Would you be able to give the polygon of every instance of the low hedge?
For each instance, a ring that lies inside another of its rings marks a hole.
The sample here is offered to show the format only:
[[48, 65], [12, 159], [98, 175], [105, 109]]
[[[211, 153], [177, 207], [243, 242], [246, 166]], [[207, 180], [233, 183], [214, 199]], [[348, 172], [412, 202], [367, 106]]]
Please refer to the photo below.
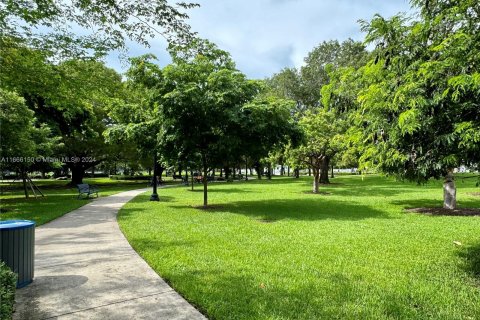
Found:
[[13, 311], [14, 306], [15, 292], [17, 279], [17, 275], [11, 271], [9, 267], [4, 264], [4, 262], [0, 261], [0, 319], [11, 319]]

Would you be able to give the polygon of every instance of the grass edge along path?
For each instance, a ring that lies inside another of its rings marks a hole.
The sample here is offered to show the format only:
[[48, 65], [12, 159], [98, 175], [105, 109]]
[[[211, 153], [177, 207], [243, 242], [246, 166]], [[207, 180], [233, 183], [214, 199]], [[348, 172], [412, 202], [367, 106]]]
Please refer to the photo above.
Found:
[[[289, 178], [233, 184], [211, 184], [209, 193], [211, 203], [217, 206], [211, 210], [194, 209], [201, 203], [201, 189], [193, 192], [178, 188], [161, 190], [159, 203], [148, 202], [148, 195], [138, 196], [121, 209], [118, 219], [120, 227], [135, 250], [165, 279], [190, 302], [213, 319], [480, 319], [480, 217], [435, 217], [404, 213], [403, 208], [442, 205], [441, 184], [436, 182], [423, 186], [398, 182], [386, 178], [368, 176], [363, 180], [359, 177], [340, 177], [333, 180], [334, 184], [322, 188], [328, 195], [310, 195], [310, 178], [297, 180]], [[459, 205], [480, 208], [480, 198], [467, 195], [476, 190], [473, 183], [458, 183]]]
[[[45, 197], [35, 197], [31, 195], [27, 200], [24, 196], [23, 191], [18, 185], [13, 191], [6, 191], [0, 198], [0, 220], [22, 219], [35, 221], [37, 227], [58, 218], [92, 201], [93, 197], [77, 199], [78, 192], [77, 188], [68, 187], [65, 181], [54, 181], [48, 180], [38, 182], [40, 189], [45, 195]], [[98, 185], [100, 190], [98, 196], [103, 197], [130, 190], [144, 188], [148, 185], [148, 181], [124, 181], [112, 180], [101, 178], [85, 179], [85, 183], [94, 184]]]

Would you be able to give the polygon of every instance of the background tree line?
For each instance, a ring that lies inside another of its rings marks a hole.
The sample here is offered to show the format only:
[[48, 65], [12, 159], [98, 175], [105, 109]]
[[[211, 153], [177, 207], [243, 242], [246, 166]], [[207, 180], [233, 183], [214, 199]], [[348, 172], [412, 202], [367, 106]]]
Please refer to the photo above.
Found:
[[[127, 162], [133, 168], [160, 170], [172, 166], [186, 170], [200, 170], [204, 179], [205, 201], [207, 205], [207, 175], [216, 168], [222, 168], [227, 175], [233, 167], [255, 168], [260, 179], [265, 166], [269, 175], [276, 164], [288, 165], [297, 177], [302, 168], [313, 171], [313, 192], [318, 192], [320, 183], [329, 183], [328, 171], [332, 165], [379, 171], [422, 183], [432, 178], [445, 178], [445, 207], [455, 208], [455, 190], [451, 171], [462, 164], [477, 169], [480, 158], [480, 120], [478, 104], [480, 80], [478, 64], [479, 6], [476, 1], [410, 1], [418, 15], [399, 14], [389, 19], [376, 15], [369, 21], [359, 22], [366, 35], [364, 42], [334, 40], [321, 43], [308, 54], [301, 68], [286, 68], [264, 81], [250, 80], [238, 70], [230, 56], [208, 41], [197, 39], [185, 22], [186, 14], [160, 0], [133, 7], [143, 22], [129, 18], [127, 9], [102, 2], [62, 6], [37, 0], [31, 5], [2, 0], [1, 5], [5, 13], [0, 20], [3, 29], [0, 39], [0, 96], [2, 128], [1, 157], [59, 155], [78, 160], [61, 163], [22, 163], [2, 162], [2, 169], [13, 169], [24, 175], [29, 171], [68, 168], [72, 173], [72, 184], [80, 183], [86, 171], [94, 166]], [[148, 37], [159, 33], [169, 38], [172, 63], [164, 68], [157, 66], [153, 55], [132, 58], [130, 68], [124, 77], [103, 64], [99, 58], [109, 50], [124, 47], [126, 38], [148, 44]], [[61, 24], [93, 24], [101, 28], [102, 32], [78, 38]], [[45, 26], [52, 32], [32, 34], [33, 26]], [[191, 8], [196, 4], [184, 4], [183, 9]], [[369, 44], [373, 46], [371, 52], [365, 48]], [[150, 9], [160, 14], [152, 16]]]

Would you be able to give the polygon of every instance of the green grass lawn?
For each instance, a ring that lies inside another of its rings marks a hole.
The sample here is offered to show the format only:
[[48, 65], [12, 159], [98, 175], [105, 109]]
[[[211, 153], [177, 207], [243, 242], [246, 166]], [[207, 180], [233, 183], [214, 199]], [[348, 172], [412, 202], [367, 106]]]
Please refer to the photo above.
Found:
[[[37, 226], [46, 223], [86, 204], [92, 199], [77, 199], [78, 192], [76, 188], [72, 188], [65, 186], [69, 181], [43, 180], [40, 181], [35, 181], [35, 183], [46, 196], [36, 198], [31, 194], [29, 199], [25, 199], [23, 191], [20, 183], [16, 183], [12, 186], [5, 182], [2, 186], [6, 189], [0, 197], [0, 220], [17, 219], [24, 219], [36, 221]], [[119, 192], [147, 187], [148, 181], [125, 181], [111, 180], [107, 178], [95, 178], [93, 179], [84, 179], [84, 183], [95, 184], [100, 188], [99, 196], [108, 196]]]
[[[144, 193], [122, 208], [119, 218], [120, 226], [132, 245], [151, 266], [187, 299], [211, 319], [480, 319], [480, 217], [442, 217], [403, 213], [404, 208], [442, 205], [441, 182], [434, 182], [425, 186], [399, 182], [376, 176], [342, 176], [332, 180], [333, 184], [322, 189], [330, 194], [318, 195], [310, 194], [311, 185], [308, 177], [297, 180], [289, 178], [238, 183], [219, 183], [210, 185], [209, 200], [215, 209], [201, 210], [194, 207], [202, 204], [201, 188], [193, 192], [184, 188], [160, 189], [161, 202], [152, 204]], [[458, 180], [458, 203], [465, 207], [480, 207], [480, 197], [468, 194], [480, 191], [475, 186], [475, 179]]]

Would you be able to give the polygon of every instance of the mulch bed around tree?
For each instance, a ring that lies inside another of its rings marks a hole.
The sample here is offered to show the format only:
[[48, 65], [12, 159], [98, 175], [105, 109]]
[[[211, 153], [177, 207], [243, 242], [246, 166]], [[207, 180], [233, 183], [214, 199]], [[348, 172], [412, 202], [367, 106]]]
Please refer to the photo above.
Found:
[[416, 213], [428, 215], [443, 216], [480, 216], [480, 208], [458, 208], [453, 210], [441, 208], [436, 207], [438, 208], [416, 208], [406, 209], [404, 210], [410, 213]]

